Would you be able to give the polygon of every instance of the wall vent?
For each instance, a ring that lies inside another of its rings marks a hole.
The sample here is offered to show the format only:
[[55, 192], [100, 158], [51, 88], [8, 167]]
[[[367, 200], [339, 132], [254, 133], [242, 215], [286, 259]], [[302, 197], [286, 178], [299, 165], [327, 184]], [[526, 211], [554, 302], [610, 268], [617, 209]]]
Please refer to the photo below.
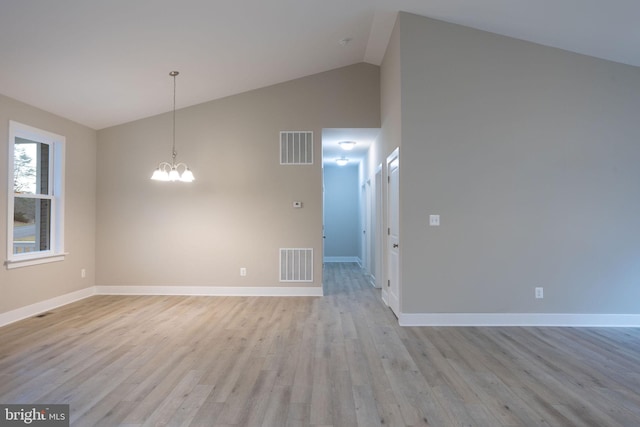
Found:
[[313, 248], [280, 248], [280, 282], [313, 282]]
[[280, 164], [285, 165], [308, 165], [313, 164], [313, 131], [280, 131]]

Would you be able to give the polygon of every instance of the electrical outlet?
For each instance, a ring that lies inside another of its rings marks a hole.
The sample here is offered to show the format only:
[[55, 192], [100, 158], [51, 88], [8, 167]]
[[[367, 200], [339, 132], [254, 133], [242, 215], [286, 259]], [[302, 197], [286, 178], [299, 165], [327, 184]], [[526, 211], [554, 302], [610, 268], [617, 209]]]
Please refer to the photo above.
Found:
[[429, 225], [432, 226], [440, 226], [440, 215], [430, 215], [429, 218]]
[[246, 276], [247, 274], [247, 269], [245, 268], [240, 268], [240, 276]]
[[538, 299], [543, 299], [544, 297], [543, 291], [543, 287], [536, 287], [535, 290], [535, 298]]
[[81, 269], [81, 278], [86, 278], [86, 269]]

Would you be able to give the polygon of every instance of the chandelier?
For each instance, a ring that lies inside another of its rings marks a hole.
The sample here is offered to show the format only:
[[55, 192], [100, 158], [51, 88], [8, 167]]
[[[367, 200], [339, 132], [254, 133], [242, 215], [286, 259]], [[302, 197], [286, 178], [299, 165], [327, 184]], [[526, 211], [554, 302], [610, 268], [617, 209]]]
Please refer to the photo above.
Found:
[[[174, 181], [191, 182], [195, 179], [193, 174], [185, 163], [176, 163], [176, 159], [177, 155], [175, 139], [175, 123], [176, 101], [176, 76], [180, 73], [177, 71], [173, 71], [168, 74], [173, 78], [173, 125], [172, 148], [172, 157], [171, 162], [161, 162], [158, 167], [154, 172], [151, 178], [152, 180], [165, 181]], [[183, 173], [179, 173], [181, 169]]]

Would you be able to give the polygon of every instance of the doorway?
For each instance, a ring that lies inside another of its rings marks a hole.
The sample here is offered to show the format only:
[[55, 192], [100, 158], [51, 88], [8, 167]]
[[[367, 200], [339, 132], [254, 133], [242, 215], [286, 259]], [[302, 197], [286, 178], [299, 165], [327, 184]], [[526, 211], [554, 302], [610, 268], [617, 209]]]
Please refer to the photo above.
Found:
[[388, 234], [387, 245], [387, 283], [382, 292], [383, 299], [398, 317], [400, 313], [401, 284], [400, 269], [399, 208], [399, 148], [396, 148], [391, 155], [387, 157], [387, 174], [388, 180], [386, 201]]
[[[378, 136], [380, 129], [322, 129], [323, 175], [324, 190], [323, 195], [324, 262], [357, 262], [373, 286], [380, 281], [380, 275], [376, 278], [378, 266], [377, 255], [381, 250], [376, 227], [378, 223], [377, 213], [380, 209], [376, 195], [376, 179], [373, 171], [367, 170], [368, 150]], [[351, 141], [350, 150], [345, 149], [344, 141]], [[354, 235], [356, 247], [355, 252], [353, 248]], [[341, 159], [340, 163], [335, 161]], [[354, 205], [356, 211], [354, 216]]]

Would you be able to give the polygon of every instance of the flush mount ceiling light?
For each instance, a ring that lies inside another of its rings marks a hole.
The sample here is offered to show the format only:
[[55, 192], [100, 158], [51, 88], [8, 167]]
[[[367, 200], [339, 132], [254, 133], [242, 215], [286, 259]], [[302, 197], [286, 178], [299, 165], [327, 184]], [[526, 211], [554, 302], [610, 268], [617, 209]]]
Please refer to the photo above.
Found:
[[[176, 76], [180, 73], [177, 71], [173, 71], [168, 74], [173, 78], [173, 125], [172, 148], [172, 158], [171, 162], [161, 162], [158, 167], [154, 172], [151, 178], [152, 180], [165, 181], [174, 181], [191, 182], [195, 179], [193, 174], [185, 163], [176, 163], [177, 152], [175, 146], [175, 123], [176, 101]], [[178, 169], [183, 169], [181, 174]]]
[[335, 160], [337, 164], [337, 165], [342, 166], [346, 166], [344, 165], [348, 164], [349, 160], [350, 159], [346, 158], [344, 156], [340, 158], [338, 158]]
[[342, 141], [338, 143], [340, 147], [344, 150], [349, 151], [353, 149], [355, 147], [356, 143], [355, 141]]

